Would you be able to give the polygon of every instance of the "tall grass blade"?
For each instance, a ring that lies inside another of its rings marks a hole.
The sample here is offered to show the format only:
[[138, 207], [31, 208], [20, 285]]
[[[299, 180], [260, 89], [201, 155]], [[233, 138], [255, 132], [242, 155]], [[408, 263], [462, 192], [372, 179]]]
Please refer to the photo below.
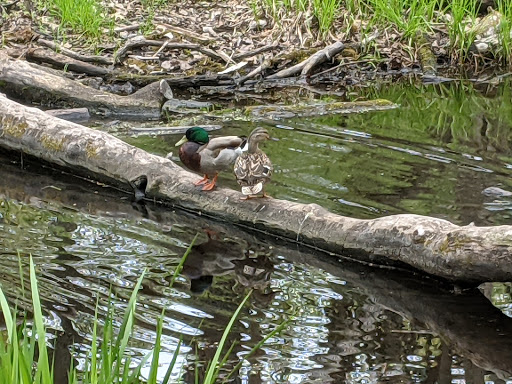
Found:
[[13, 316], [11, 312], [6, 298], [1, 288], [0, 289], [0, 306], [2, 310], [3, 315], [7, 330], [8, 334], [8, 338], [7, 343], [11, 343], [13, 339], [13, 332], [15, 332], [15, 328], [13, 328]]
[[158, 320], [157, 327], [157, 333], [156, 338], [155, 345], [153, 349], [153, 355], [148, 380], [148, 384], [157, 384], [157, 375], [158, 371], [159, 361], [161, 346], [161, 340], [163, 328], [163, 319], [165, 308], [164, 308]]
[[232, 316], [223, 334], [218, 346], [216, 353], [211, 361], [205, 377], [204, 384], [213, 384], [216, 379], [215, 375], [218, 371], [217, 367], [219, 360], [221, 354], [228, 336], [233, 326], [233, 325], [242, 309], [252, 293], [252, 289], [245, 297], [238, 307], [234, 314]]
[[53, 381], [49, 363], [46, 342], [46, 333], [43, 318], [36, 277], [35, 270], [32, 257], [30, 257], [30, 279], [34, 316], [35, 332], [37, 333], [39, 350], [39, 354], [36, 375], [36, 379], [41, 374], [41, 380], [45, 383], [52, 383]]
[[173, 286], [176, 279], [179, 275], [181, 272], [183, 268], [183, 266], [188, 256], [192, 249], [192, 248], [196, 241], [199, 234], [197, 233], [190, 244], [175, 270], [170, 282], [170, 286], [172, 287]]
[[110, 374], [109, 381], [113, 380], [119, 374], [122, 358], [126, 349], [131, 333], [133, 327], [135, 307], [136, 307], [136, 298], [145, 274], [145, 270], [144, 270], [138, 280], [131, 294], [123, 319], [113, 353], [114, 357], [115, 368]]
[[182, 343], [182, 339], [180, 337], [180, 339], [177, 346], [175, 351], [174, 352], [173, 357], [170, 363], [163, 380], [162, 383], [167, 383], [169, 382], [172, 371], [176, 363], [177, 359], [179, 355], [180, 348]]

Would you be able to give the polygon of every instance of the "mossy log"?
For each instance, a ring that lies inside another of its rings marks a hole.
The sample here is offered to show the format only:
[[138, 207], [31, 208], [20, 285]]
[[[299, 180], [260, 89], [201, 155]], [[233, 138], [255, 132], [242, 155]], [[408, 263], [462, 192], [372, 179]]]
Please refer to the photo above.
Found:
[[371, 220], [364, 220], [340, 216], [329, 212], [316, 204], [303, 204], [270, 198], [242, 201], [240, 192], [222, 188], [209, 192], [202, 192], [192, 184], [201, 177], [185, 170], [171, 161], [132, 146], [108, 134], [49, 116], [39, 109], [26, 107], [0, 95], [0, 146], [7, 149], [22, 152], [81, 174], [85, 173], [97, 178], [113, 180], [128, 185], [140, 185], [146, 188], [146, 197], [165, 200], [175, 205], [222, 220], [253, 228], [284, 238], [368, 262], [407, 265], [431, 274], [451, 280], [472, 283], [491, 281], [512, 281], [512, 226], [478, 227], [471, 225], [461, 227], [441, 219], [409, 214], [389, 216]]
[[160, 114], [160, 108], [164, 98], [159, 89], [159, 83], [153, 83], [129, 96], [121, 96], [97, 90], [62, 76], [54, 71], [41, 66], [24, 61], [11, 59], [4, 53], [0, 51], [0, 90], [14, 96], [22, 98], [28, 101], [34, 101], [45, 106], [53, 108], [58, 107], [84, 107], [94, 114], [139, 119], [158, 118]]

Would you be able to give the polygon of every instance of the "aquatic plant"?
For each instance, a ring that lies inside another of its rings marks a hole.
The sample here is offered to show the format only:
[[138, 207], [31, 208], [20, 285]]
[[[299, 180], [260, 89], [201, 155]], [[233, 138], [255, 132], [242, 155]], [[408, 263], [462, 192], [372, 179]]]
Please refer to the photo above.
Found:
[[[155, 384], [160, 381], [157, 377], [163, 329], [163, 315], [158, 319], [154, 349], [133, 367], [131, 357], [126, 351], [134, 330], [136, 299], [144, 277], [142, 272], [131, 294], [119, 330], [115, 332], [114, 306], [110, 302], [107, 318], [100, 321], [97, 302], [90, 344], [87, 345], [83, 372], [79, 372], [75, 366], [70, 367], [68, 382], [72, 384], [85, 384], [130, 383], [139, 382], [142, 367], [151, 360], [148, 376], [145, 381], [150, 384]], [[35, 268], [32, 258], [30, 258], [30, 282], [33, 310], [33, 321], [30, 325], [26, 319], [20, 324], [17, 317], [17, 311], [11, 309], [2, 289], [0, 289], [0, 307], [6, 326], [6, 333], [0, 333], [0, 382], [7, 382], [15, 384], [54, 384], [54, 367], [51, 358], [51, 348], [47, 335], [37, 283]], [[251, 295], [251, 290], [236, 309], [225, 329], [214, 357], [208, 363], [204, 376], [203, 384], [214, 384], [233, 349], [234, 344], [222, 355], [228, 337], [239, 314]], [[180, 340], [174, 352], [162, 382], [168, 382], [172, 371], [176, 364], [182, 342]], [[262, 346], [269, 338], [273, 337], [289, 323], [286, 322], [277, 327], [258, 343], [245, 357], [246, 359]], [[174, 281], [192, 247], [193, 242], [183, 257], [172, 279]], [[241, 365], [242, 361], [231, 370], [230, 377]], [[199, 371], [196, 360], [196, 376]], [[104, 327], [99, 331], [100, 324]]]

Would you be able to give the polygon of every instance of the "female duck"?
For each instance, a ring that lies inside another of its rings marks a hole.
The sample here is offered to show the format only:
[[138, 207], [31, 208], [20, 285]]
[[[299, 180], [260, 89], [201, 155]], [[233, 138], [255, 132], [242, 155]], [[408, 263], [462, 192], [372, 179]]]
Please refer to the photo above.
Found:
[[270, 159], [259, 147], [259, 143], [271, 138], [268, 133], [264, 128], [258, 127], [250, 135], [248, 139], [248, 150], [240, 155], [235, 161], [234, 170], [237, 180], [242, 188], [242, 192], [245, 196], [244, 199], [248, 199], [254, 197], [268, 197], [264, 191], [264, 186], [270, 179], [273, 169]]
[[[202, 190], [207, 191], [212, 190], [215, 186], [219, 172], [230, 168], [242, 151], [240, 147], [244, 142], [243, 138], [235, 136], [227, 136], [210, 139], [208, 133], [202, 128], [198, 127], [194, 127], [187, 130], [185, 136], [175, 144], [181, 146], [179, 150], [179, 158], [186, 167], [193, 171], [204, 174], [203, 179], [193, 184], [198, 185], [204, 184]], [[213, 178], [210, 182], [211, 176]]]

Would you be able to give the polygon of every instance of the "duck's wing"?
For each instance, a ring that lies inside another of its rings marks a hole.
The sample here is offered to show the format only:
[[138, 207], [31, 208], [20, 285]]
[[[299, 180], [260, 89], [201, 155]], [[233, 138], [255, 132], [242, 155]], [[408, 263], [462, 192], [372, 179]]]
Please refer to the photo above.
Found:
[[209, 143], [202, 146], [198, 151], [201, 157], [201, 163], [204, 169], [210, 169], [211, 172], [217, 172], [232, 166], [237, 157], [242, 153], [240, 146], [243, 142], [242, 138], [235, 136], [226, 136], [217, 138], [210, 139]]
[[265, 183], [269, 181], [273, 171], [273, 167], [268, 156], [262, 152], [251, 154], [245, 153], [238, 158], [235, 163], [234, 170], [235, 175], [240, 185], [254, 185], [260, 182]]
[[221, 137], [213, 138], [202, 148], [211, 151], [216, 152], [226, 148], [231, 148], [235, 149], [241, 145], [244, 139], [240, 137], [236, 136], [225, 136]]

